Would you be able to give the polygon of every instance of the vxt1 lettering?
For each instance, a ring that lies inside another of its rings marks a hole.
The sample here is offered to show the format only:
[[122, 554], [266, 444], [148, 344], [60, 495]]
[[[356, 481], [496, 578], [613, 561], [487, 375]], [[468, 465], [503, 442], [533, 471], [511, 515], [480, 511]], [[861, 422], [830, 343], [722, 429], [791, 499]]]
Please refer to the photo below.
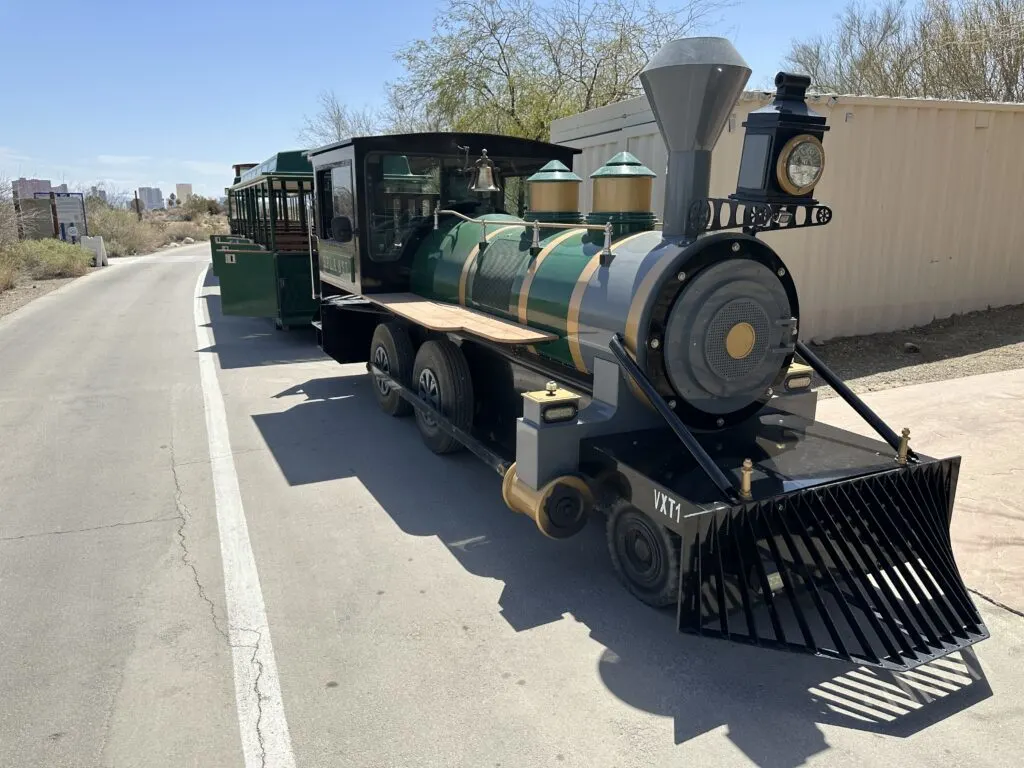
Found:
[[670, 497], [662, 491], [654, 488], [654, 496], [655, 508], [667, 517], [677, 522], [681, 521], [681, 506], [680, 502]]

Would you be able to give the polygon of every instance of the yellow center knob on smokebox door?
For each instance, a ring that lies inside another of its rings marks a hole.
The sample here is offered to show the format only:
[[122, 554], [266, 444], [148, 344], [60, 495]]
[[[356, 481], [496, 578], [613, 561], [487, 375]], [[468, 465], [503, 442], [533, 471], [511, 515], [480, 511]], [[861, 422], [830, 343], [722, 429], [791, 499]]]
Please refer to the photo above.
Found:
[[756, 339], [756, 334], [752, 325], [746, 322], [741, 322], [733, 326], [728, 333], [725, 340], [726, 351], [731, 358], [738, 360], [745, 358], [750, 354], [754, 346]]

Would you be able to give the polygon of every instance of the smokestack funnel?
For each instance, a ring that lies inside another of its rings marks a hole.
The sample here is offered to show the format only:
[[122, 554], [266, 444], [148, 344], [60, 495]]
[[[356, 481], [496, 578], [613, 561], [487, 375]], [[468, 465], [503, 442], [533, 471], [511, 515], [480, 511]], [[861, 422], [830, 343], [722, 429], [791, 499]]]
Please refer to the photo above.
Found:
[[641, 73], [640, 78], [668, 152], [663, 219], [663, 237], [668, 238], [686, 236], [689, 206], [694, 200], [709, 196], [711, 152], [751, 72], [745, 61], [726, 38], [696, 37], [671, 40], [655, 54]]

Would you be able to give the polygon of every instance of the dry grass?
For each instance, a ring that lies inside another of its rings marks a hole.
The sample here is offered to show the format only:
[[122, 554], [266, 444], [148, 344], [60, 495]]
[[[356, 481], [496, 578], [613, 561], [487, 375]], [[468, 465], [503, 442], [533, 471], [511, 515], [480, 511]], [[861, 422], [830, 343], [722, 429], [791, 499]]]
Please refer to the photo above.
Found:
[[77, 278], [87, 272], [92, 262], [92, 251], [57, 240], [25, 240], [6, 250], [0, 258], [5, 270], [11, 270], [16, 277], [17, 272], [23, 272], [35, 280], [52, 280], [56, 278]]
[[[146, 212], [141, 220], [134, 211], [114, 208], [95, 198], [87, 198], [88, 234], [102, 236], [108, 255], [114, 257], [154, 252], [166, 244], [183, 242], [187, 237], [197, 241], [209, 240], [212, 235], [229, 231], [226, 218], [212, 202], [201, 199], [169, 212]], [[0, 176], [0, 293], [13, 289], [21, 278], [36, 280], [76, 277], [86, 273], [92, 262], [92, 251], [54, 239], [19, 241], [19, 214], [15, 211], [9, 182]]]
[[167, 221], [154, 224], [161, 227], [163, 235], [163, 244], [174, 242], [180, 242], [189, 237], [197, 241], [206, 241], [214, 234], [226, 234], [228, 230], [226, 218], [222, 216], [202, 216], [189, 221]]
[[166, 240], [173, 242], [180, 242], [189, 237], [195, 240], [209, 240], [209, 231], [194, 222], [171, 222], [166, 225], [164, 232]]
[[115, 257], [153, 252], [162, 246], [175, 242], [179, 243], [189, 237], [197, 241], [209, 240], [212, 234], [226, 233], [228, 229], [226, 216], [189, 210], [187, 221], [178, 215], [178, 210], [145, 212], [141, 220], [134, 211], [114, 208], [92, 200], [88, 211], [89, 223], [89, 234], [103, 237], [108, 256]]
[[164, 243], [161, 231], [143, 218], [141, 222], [133, 212], [127, 210], [98, 205], [88, 211], [90, 235], [103, 237], [104, 242], [108, 255], [114, 257], [152, 252]]
[[13, 263], [8, 263], [1, 254], [0, 257], [0, 293], [14, 287], [16, 283], [18, 271]]
[[40, 280], [83, 276], [92, 264], [93, 253], [77, 245], [73, 245], [54, 239], [21, 241], [0, 252], [0, 292], [14, 287], [20, 274], [33, 279]]

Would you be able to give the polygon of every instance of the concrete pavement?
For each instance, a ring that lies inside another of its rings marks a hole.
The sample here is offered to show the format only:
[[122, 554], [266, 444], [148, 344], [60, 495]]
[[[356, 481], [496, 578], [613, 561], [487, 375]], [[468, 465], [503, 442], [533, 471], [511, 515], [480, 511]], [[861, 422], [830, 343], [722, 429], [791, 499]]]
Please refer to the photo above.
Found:
[[[550, 542], [501, 503], [499, 478], [470, 456], [436, 457], [422, 446], [412, 421], [390, 419], [375, 409], [365, 370], [323, 359], [307, 331], [277, 332], [269, 321], [223, 317], [212, 278], [204, 289], [214, 344], [197, 355], [215, 355], [234, 462], [273, 643], [285, 713], [298, 766], [891, 766], [1015, 765], [1024, 737], [1010, 727], [1020, 706], [1024, 619], [979, 600], [994, 638], [977, 646], [977, 660], [942, 662], [898, 680], [821, 661], [676, 635], [670, 617], [637, 604], [613, 579], [599, 523], [567, 542]], [[224, 585], [192, 314], [192, 289], [208, 252], [202, 247], [116, 265], [42, 298], [0, 325], [0, 686], [0, 763], [15, 765], [242, 765], [242, 747], [225, 627]], [[986, 521], [970, 512], [981, 487], [1013, 508], [1014, 468], [978, 461], [992, 441], [974, 442], [972, 416], [957, 424], [948, 413], [997, 412], [1008, 433], [1024, 413], [1020, 398], [1008, 394], [987, 407], [984, 387], [944, 401], [932, 430], [926, 405], [939, 392], [922, 388], [913, 395], [921, 413], [898, 403], [878, 405], [894, 425], [910, 424], [918, 451], [964, 451], [956, 546], [970, 586], [990, 590], [1006, 582], [1010, 567], [985, 581]], [[1019, 386], [1020, 374], [1002, 374], [1004, 389]], [[1012, 550], [1012, 536], [1001, 530], [1000, 548]]]
[[215, 521], [208, 514], [212, 501], [190, 298], [203, 248], [147, 262], [119, 264], [80, 279], [0, 320], [0, 713], [0, 764], [7, 766], [241, 766], [230, 655], [211, 618], [212, 605], [223, 596]]

